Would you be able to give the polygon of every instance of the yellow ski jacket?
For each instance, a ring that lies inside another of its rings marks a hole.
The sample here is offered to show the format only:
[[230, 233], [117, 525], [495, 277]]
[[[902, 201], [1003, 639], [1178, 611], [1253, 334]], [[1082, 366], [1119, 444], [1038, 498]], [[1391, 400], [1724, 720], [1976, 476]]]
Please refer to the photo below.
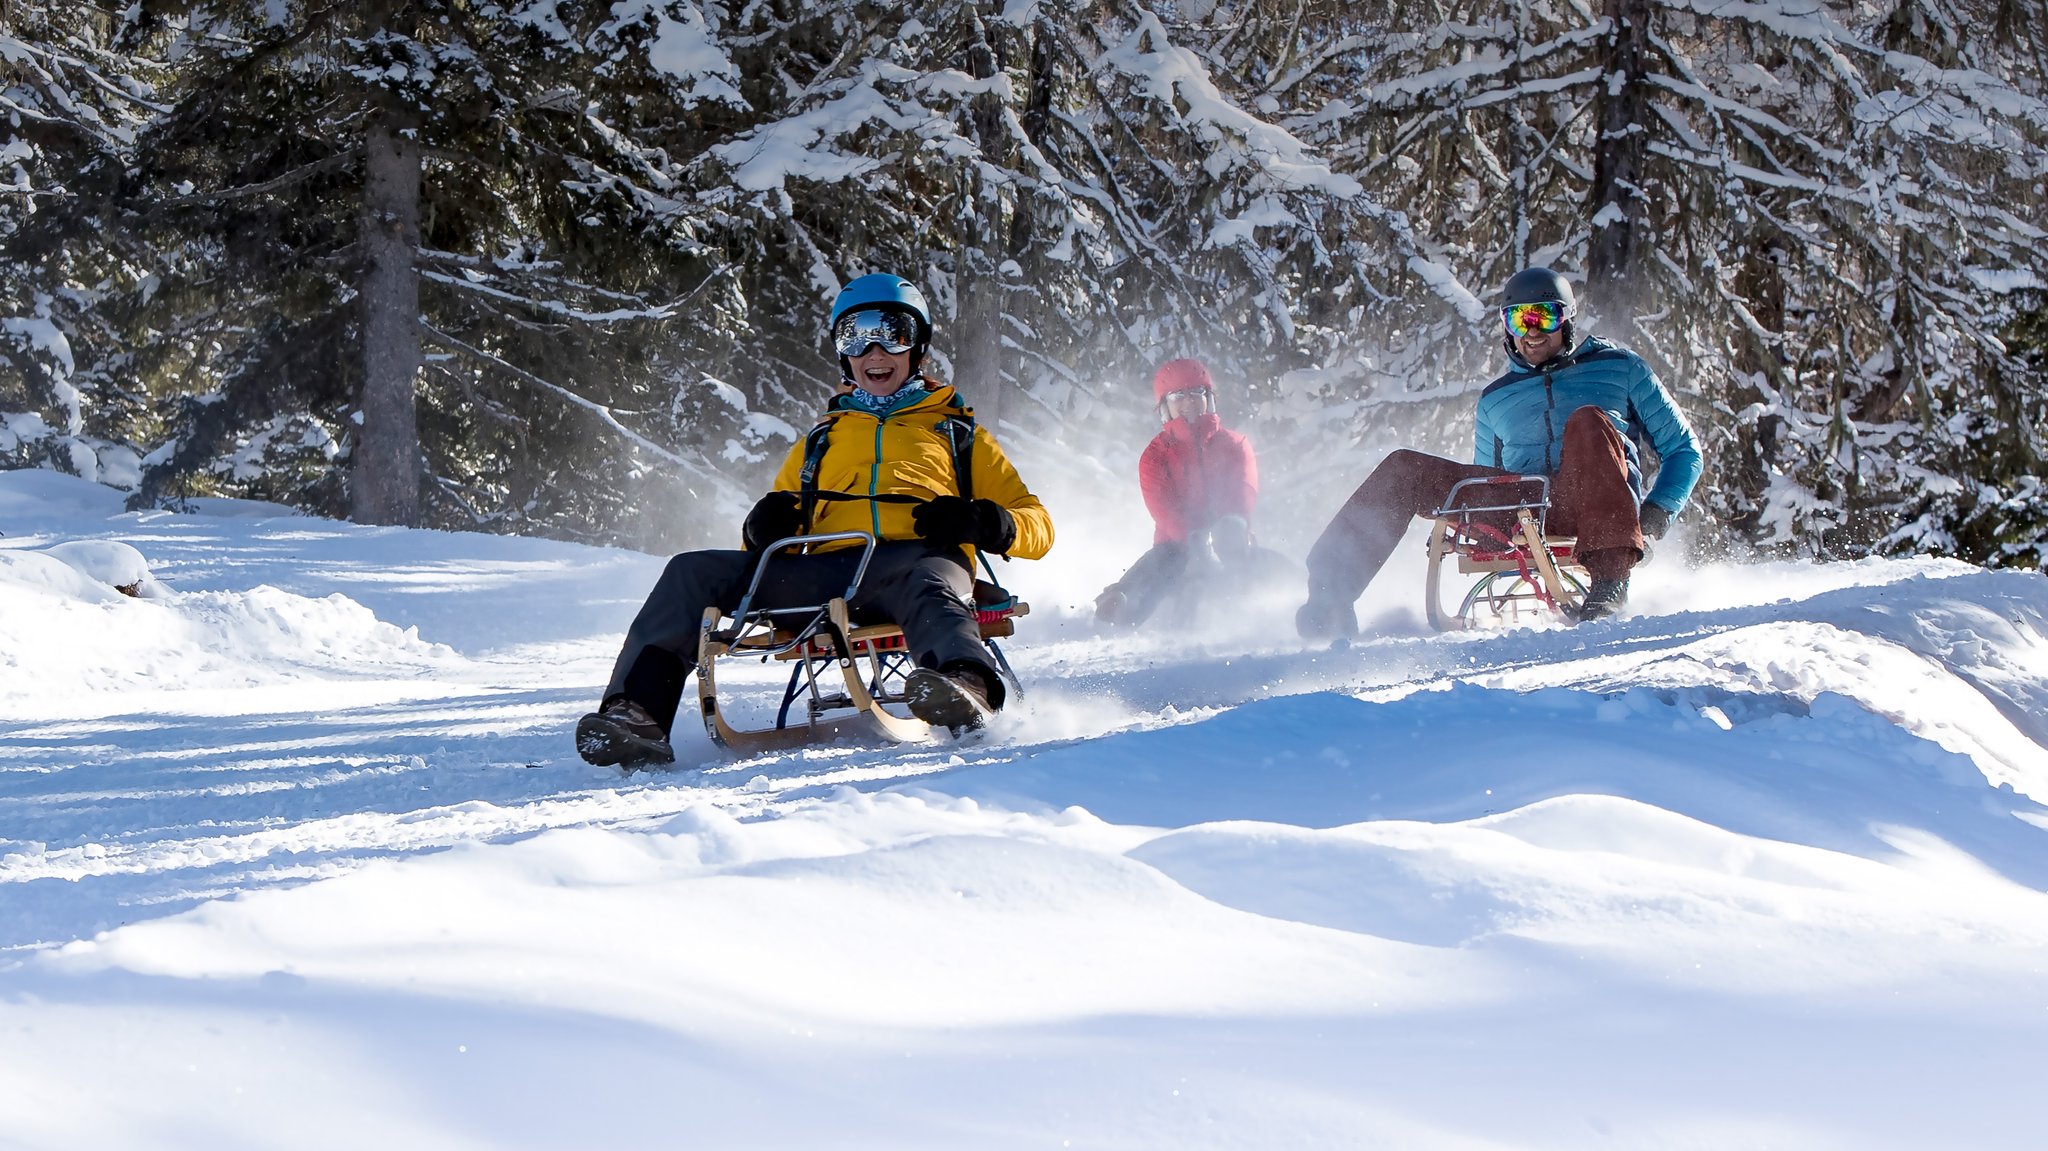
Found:
[[[829, 427], [816, 475], [817, 491], [855, 497], [890, 495], [900, 500], [820, 498], [812, 515], [808, 532], [866, 531], [883, 541], [917, 540], [912, 515], [916, 503], [941, 495], [959, 495], [954, 454], [944, 425], [949, 419], [971, 415], [950, 386], [937, 385], [922, 399], [883, 417], [859, 407], [843, 395], [834, 399], [823, 420]], [[1011, 513], [1017, 533], [1007, 555], [1027, 559], [1042, 558], [1051, 548], [1054, 534], [1049, 512], [1028, 488], [990, 433], [977, 425], [973, 433], [970, 486], [973, 498], [991, 500]], [[808, 438], [795, 444], [776, 475], [773, 490], [800, 492]]]

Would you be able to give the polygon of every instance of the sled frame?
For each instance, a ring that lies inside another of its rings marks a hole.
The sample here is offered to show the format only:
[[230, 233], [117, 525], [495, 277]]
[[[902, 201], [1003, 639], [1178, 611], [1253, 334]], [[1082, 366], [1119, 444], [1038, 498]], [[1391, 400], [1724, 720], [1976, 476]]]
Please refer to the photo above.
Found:
[[[1585, 596], [1588, 577], [1576, 560], [1574, 538], [1547, 536], [1544, 525], [1550, 505], [1548, 476], [1511, 474], [1458, 481], [1437, 511], [1428, 544], [1425, 608], [1430, 625], [1438, 631], [1456, 631], [1495, 626], [1510, 626], [1539, 619], [1571, 619]], [[1443, 608], [1443, 567], [1454, 556], [1460, 576], [1478, 575], [1454, 613]]]
[[[764, 550], [745, 595], [729, 617], [718, 607], [707, 608], [701, 624], [697, 671], [700, 710], [708, 735], [721, 747], [748, 753], [787, 749], [837, 739], [850, 734], [876, 736], [891, 742], [918, 742], [934, 737], [928, 723], [892, 709], [906, 705], [906, 680], [913, 668], [902, 629], [894, 623], [854, 625], [848, 605], [857, 595], [878, 541], [868, 532], [844, 532], [783, 538]], [[753, 603], [770, 563], [786, 549], [841, 541], [858, 541], [864, 550], [846, 591], [821, 604], [777, 609], [754, 608]], [[717, 661], [738, 656], [793, 663], [772, 727], [742, 730], [729, 722], [718, 700]], [[1014, 618], [1029, 613], [1029, 606], [992, 584], [977, 581], [975, 612], [980, 635], [1004, 677], [1014, 686], [1018, 680], [994, 640], [1014, 634]], [[791, 712], [800, 699], [803, 705], [793, 721]]]

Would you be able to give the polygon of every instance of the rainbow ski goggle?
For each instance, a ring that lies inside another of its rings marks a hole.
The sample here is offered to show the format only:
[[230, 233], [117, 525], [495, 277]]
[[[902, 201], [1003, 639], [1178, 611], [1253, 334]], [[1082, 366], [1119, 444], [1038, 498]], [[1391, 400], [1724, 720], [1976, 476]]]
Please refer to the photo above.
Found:
[[1556, 331], [1573, 315], [1574, 309], [1559, 301], [1540, 301], [1510, 305], [1501, 310], [1505, 331], [1510, 338], [1517, 339]]

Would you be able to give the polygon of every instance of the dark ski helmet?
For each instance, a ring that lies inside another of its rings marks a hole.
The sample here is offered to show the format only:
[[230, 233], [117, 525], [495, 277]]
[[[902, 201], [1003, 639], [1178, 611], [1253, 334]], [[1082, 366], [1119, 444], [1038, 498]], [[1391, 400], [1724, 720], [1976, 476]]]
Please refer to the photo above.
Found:
[[[836, 347], [841, 320], [856, 313], [869, 310], [906, 315], [916, 321], [911, 350], [911, 373], [916, 373], [928, 349], [934, 331], [929, 307], [922, 292], [907, 279], [892, 274], [876, 273], [860, 277], [847, 284], [840, 292], [832, 305], [828, 329]], [[839, 361], [843, 378], [852, 380], [851, 362], [846, 355], [840, 354]]]
[[1558, 302], [1564, 304], [1569, 311], [1576, 312], [1575, 296], [1568, 281], [1560, 274], [1546, 267], [1532, 267], [1518, 272], [1508, 280], [1503, 292], [1500, 306], [1504, 308], [1518, 304], [1545, 302]]
[[[1550, 268], [1537, 266], [1521, 270], [1509, 278], [1502, 293], [1498, 312], [1505, 318], [1509, 309], [1528, 304], [1556, 304], [1561, 306], [1563, 319], [1561, 327], [1562, 337], [1561, 355], [1570, 355], [1578, 342], [1573, 320], [1577, 311], [1576, 298], [1566, 278]], [[1511, 336], [1504, 338], [1504, 346], [1513, 360], [1526, 366], [1515, 341]]]

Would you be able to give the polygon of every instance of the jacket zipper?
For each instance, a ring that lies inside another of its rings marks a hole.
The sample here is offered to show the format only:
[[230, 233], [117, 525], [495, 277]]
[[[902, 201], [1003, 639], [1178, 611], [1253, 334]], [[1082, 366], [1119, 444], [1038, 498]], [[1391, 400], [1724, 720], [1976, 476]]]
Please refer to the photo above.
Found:
[[882, 459], [882, 441], [884, 425], [888, 415], [877, 415], [874, 441], [873, 462], [871, 466], [869, 490], [872, 535], [879, 541], [882, 537], [879, 516], [880, 503], [871, 497], [878, 495], [879, 475]]
[[[1546, 395], [1545, 423], [1546, 427], [1546, 473], [1554, 476], [1561, 467], [1561, 446], [1558, 441], [1558, 435], [1554, 420], [1555, 402], [1553, 384], [1553, 376], [1550, 368], [1547, 364], [1542, 371]], [[1555, 464], [1550, 461], [1550, 453], [1553, 447], [1558, 447], [1558, 459]]]

